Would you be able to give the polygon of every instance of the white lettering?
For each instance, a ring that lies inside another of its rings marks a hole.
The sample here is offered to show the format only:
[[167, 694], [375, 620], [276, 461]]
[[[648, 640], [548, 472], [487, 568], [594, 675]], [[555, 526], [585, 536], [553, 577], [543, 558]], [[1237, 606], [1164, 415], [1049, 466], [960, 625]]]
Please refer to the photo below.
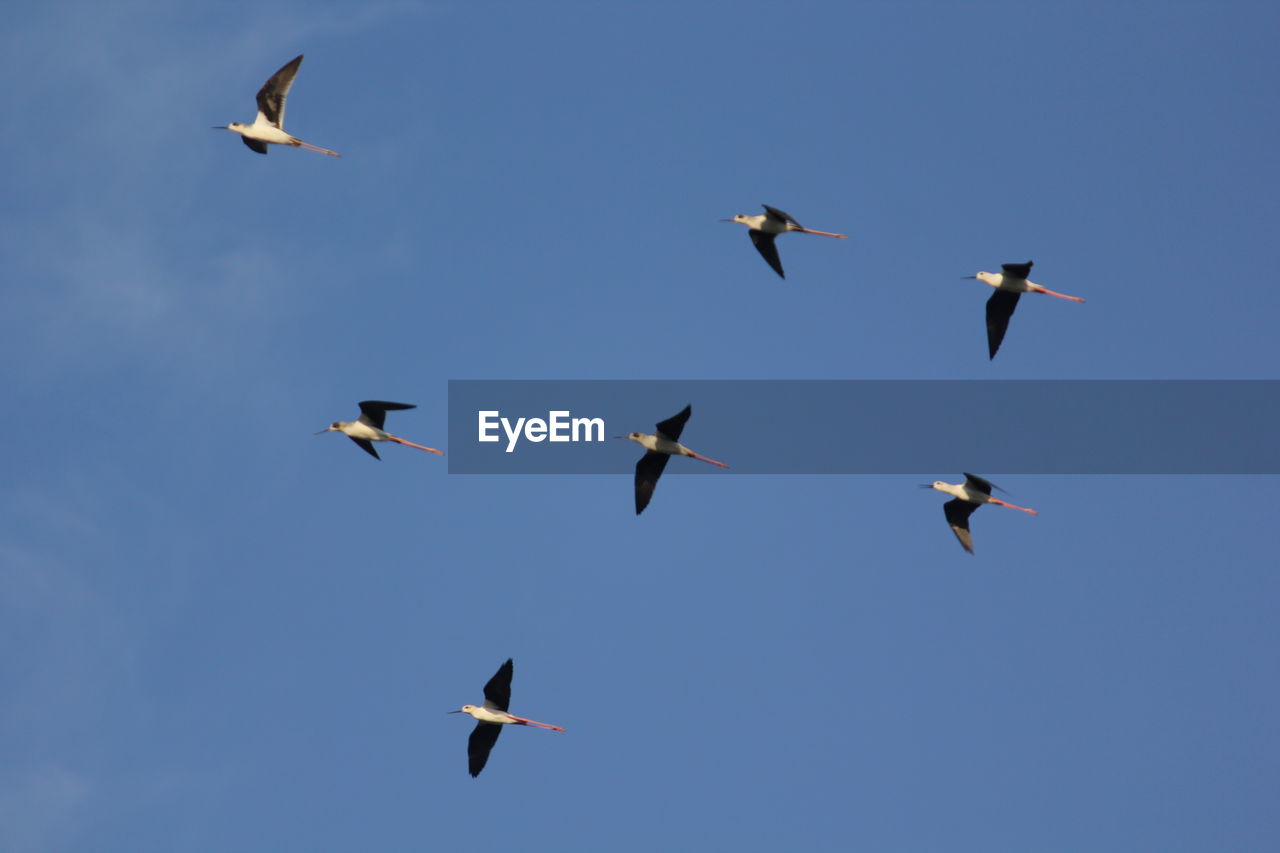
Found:
[[518, 418], [514, 429], [511, 428], [508, 418], [501, 418], [501, 422], [509, 440], [506, 452], [509, 453], [513, 452], [516, 443], [521, 429], [525, 422], [524, 418]]
[[[604, 422], [602, 418], [573, 418], [571, 424], [571, 441], [577, 442], [582, 441], [604, 441]], [[591, 432], [592, 426], [596, 429], [598, 437], [592, 439]], [[579, 427], [583, 428], [584, 438], [579, 438]]]
[[499, 436], [495, 434], [490, 436], [489, 431], [497, 429], [498, 425], [496, 422], [492, 422], [489, 418], [498, 416], [499, 412], [495, 410], [478, 412], [478, 442], [499, 442]]
[[548, 419], [519, 417], [513, 420], [502, 416], [499, 410], [483, 410], [477, 412], [477, 441], [484, 443], [495, 443], [500, 441], [499, 426], [506, 437], [505, 452], [512, 453], [522, 436], [527, 441], [538, 443], [548, 440], [552, 442], [582, 442], [605, 441], [605, 424], [603, 418], [573, 418], [569, 410], [552, 410], [548, 412]]
[[570, 414], [570, 411], [551, 411], [549, 414], [549, 427], [550, 429], [549, 440], [553, 442], [567, 442], [571, 440], [566, 430], [570, 425], [567, 419]]

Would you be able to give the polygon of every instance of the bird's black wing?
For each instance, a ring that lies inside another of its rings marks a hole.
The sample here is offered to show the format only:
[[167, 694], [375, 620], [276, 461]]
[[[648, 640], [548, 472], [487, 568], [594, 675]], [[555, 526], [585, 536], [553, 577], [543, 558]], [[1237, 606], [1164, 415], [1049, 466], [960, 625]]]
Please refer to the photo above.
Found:
[[268, 152], [267, 144], [261, 141], [248, 138], [242, 135], [240, 138], [244, 144], [252, 150], [260, 154], [266, 155]]
[[358, 404], [362, 414], [362, 420], [378, 429], [383, 429], [387, 411], [413, 409], [416, 405], [391, 402], [369, 400], [371, 401], [362, 401]]
[[485, 705], [493, 710], [507, 711], [510, 702], [511, 684], [513, 676], [513, 659], [508, 659], [499, 669], [484, 687]]
[[775, 239], [777, 235], [769, 234], [756, 230], [750, 230], [748, 233], [756, 249], [774, 271], [781, 277], [786, 279], [776, 246]]
[[802, 227], [792, 216], [776, 208], [766, 205], [761, 205], [770, 216], [778, 219], [785, 223], [788, 222], [797, 226]]
[[348, 436], [351, 440], [376, 459], [380, 461], [380, 457], [377, 451], [371, 442], [365, 439], [356, 438]]
[[972, 487], [972, 488], [990, 495], [992, 491], [998, 487], [994, 486], [990, 481], [967, 472], [963, 472], [966, 479], [966, 487]]
[[670, 457], [668, 454], [648, 450], [637, 463], [635, 477], [635, 498], [636, 514], [640, 515], [650, 502], [659, 479]]
[[969, 525], [969, 517], [980, 505], [956, 498], [944, 504], [944, 514], [954, 534], [964, 549], [972, 555], [974, 552]]
[[1033, 261], [1029, 261], [1025, 263], [1009, 263], [1001, 265], [1003, 274], [1008, 275], [1012, 277], [1026, 279], [1030, 274], [1031, 269], [1033, 266]]
[[502, 731], [502, 725], [484, 722], [478, 722], [468, 740], [468, 754], [469, 772], [472, 777], [477, 777], [486, 765], [489, 754]]
[[658, 433], [677, 442], [684, 427], [691, 414], [691, 404], [685, 407], [682, 411], [668, 419], [656, 424], [656, 428]]
[[993, 359], [999, 348], [1006, 334], [1010, 320], [1016, 308], [1021, 293], [998, 290], [990, 298], [986, 305], [986, 320], [989, 351], [989, 358]]
[[286, 100], [303, 57], [299, 55], [278, 70], [262, 87], [257, 94], [256, 98], [259, 111], [276, 127], [283, 130]]

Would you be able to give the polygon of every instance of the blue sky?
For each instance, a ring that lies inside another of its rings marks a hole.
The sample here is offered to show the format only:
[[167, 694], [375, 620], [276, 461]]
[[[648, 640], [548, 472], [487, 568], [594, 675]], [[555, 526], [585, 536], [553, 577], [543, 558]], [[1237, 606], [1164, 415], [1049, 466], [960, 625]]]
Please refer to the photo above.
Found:
[[[430, 850], [1274, 850], [1280, 837], [1274, 477], [1051, 476], [982, 470], [1040, 516], [986, 509], [973, 517], [976, 557], [960, 551], [922, 480], [956, 480], [969, 463], [893, 476], [681, 476], [675, 459], [644, 517], [632, 515], [630, 477], [448, 476], [447, 460], [388, 446], [379, 465], [339, 436], [310, 434], [370, 398], [418, 403], [393, 421], [401, 435], [445, 450], [449, 379], [1276, 379], [1277, 58], [1274, 4], [546, 3], [53, 3], [10, 9], [0, 44], [7, 306], [0, 316], [0, 363], [10, 411], [0, 544], [0, 849], [17, 851]], [[479, 780], [466, 776], [467, 721], [444, 713], [470, 701], [508, 655], [516, 660], [512, 710], [568, 732], [507, 731]], [[343, 158], [286, 150], [259, 157], [210, 125], [253, 119], [253, 92], [296, 53], [307, 55], [289, 102], [287, 129]], [[959, 277], [1030, 257], [1040, 283], [1088, 303], [1026, 297], [994, 362], [986, 360], [982, 285]], [[740, 226], [717, 222], [767, 203], [850, 240], [782, 237], [785, 283], [757, 257]], [[679, 399], [626, 429], [643, 429], [693, 402], [688, 444], [716, 458], [693, 401]], [[1035, 423], [993, 424], [1013, 441], [1036, 441]]]

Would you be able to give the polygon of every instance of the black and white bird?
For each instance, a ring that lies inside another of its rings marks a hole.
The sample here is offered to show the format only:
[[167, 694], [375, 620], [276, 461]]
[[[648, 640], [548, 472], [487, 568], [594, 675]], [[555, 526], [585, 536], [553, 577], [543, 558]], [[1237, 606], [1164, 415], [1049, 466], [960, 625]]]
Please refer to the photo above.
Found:
[[776, 236], [793, 231], [843, 239], [847, 239], [847, 235], [804, 228], [789, 214], [768, 205], [762, 205], [767, 213], [758, 215], [740, 215], [720, 221], [739, 223], [749, 228], [749, 235], [755, 247], [773, 270], [781, 277], [786, 279], [775, 243]]
[[277, 71], [262, 87], [256, 95], [258, 111], [255, 121], [251, 126], [237, 121], [225, 126], [215, 126], [215, 129], [227, 129], [240, 135], [245, 145], [256, 152], [264, 155], [268, 153], [267, 144], [277, 144], [298, 147], [336, 157], [340, 156], [337, 152], [307, 143], [285, 132], [284, 125], [286, 100], [304, 56], [299, 55]]
[[508, 659], [484, 687], [485, 702], [480, 706], [466, 704], [459, 709], [447, 713], [466, 713], [478, 721], [468, 740], [468, 762], [470, 775], [476, 778], [486, 765], [489, 755], [502, 730], [502, 726], [510, 724], [527, 726], [560, 732], [565, 731], [561, 727], [516, 716], [508, 712], [513, 674], [513, 659]]
[[358, 403], [362, 413], [357, 420], [350, 422], [334, 422], [316, 435], [334, 431], [342, 432], [366, 452], [380, 461], [380, 457], [372, 442], [390, 441], [439, 455], [444, 455], [442, 451], [415, 443], [385, 432], [383, 428], [387, 411], [414, 409], [415, 405], [401, 403], [369, 400]]
[[983, 271], [964, 278], [980, 280], [996, 289], [986, 304], [986, 319], [989, 350], [989, 358], [993, 359], [1005, 336], [1010, 321], [1022, 293], [1040, 293], [1067, 300], [1083, 303], [1085, 299], [1056, 292], [1027, 280], [1034, 262], [1029, 260], [1025, 263], [1008, 263], [1002, 265], [1002, 273], [991, 273]]
[[726, 464], [701, 455], [680, 444], [678, 440], [685, 425], [691, 414], [691, 404], [678, 413], [656, 425], [657, 434], [632, 433], [614, 437], [635, 441], [648, 451], [637, 461], [635, 476], [635, 499], [636, 515], [640, 514], [650, 502], [657, 483], [671, 455], [687, 456], [723, 468], [729, 468]]
[[1036, 510], [1012, 504], [992, 496], [991, 492], [998, 488], [988, 481], [975, 475], [965, 472], [966, 481], [962, 484], [952, 484], [937, 480], [931, 484], [922, 484], [922, 488], [930, 488], [953, 496], [954, 499], [944, 504], [944, 514], [954, 534], [964, 549], [972, 555], [974, 552], [969, 525], [969, 518], [974, 511], [984, 504], [992, 504], [1022, 511], [1034, 515], [1038, 514]]

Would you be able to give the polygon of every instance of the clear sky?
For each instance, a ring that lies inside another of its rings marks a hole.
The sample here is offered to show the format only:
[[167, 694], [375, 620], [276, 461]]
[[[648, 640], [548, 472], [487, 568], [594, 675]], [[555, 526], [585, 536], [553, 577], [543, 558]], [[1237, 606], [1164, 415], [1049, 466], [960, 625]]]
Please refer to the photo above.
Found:
[[[1279, 12], [1274, 3], [25, 2], [8, 7], [0, 36], [0, 374], [8, 406], [0, 536], [0, 851], [49, 852], [571, 850], [1270, 851], [1280, 847], [1276, 477], [1040, 476], [979, 471], [1040, 516], [984, 508], [972, 519], [977, 555], [955, 543], [941, 515], [944, 497], [915, 485], [972, 470], [966, 461], [897, 476], [676, 476], [698, 463], [674, 459], [645, 516], [635, 518], [629, 477], [448, 475], [447, 460], [387, 445], [376, 463], [339, 435], [310, 435], [370, 398], [417, 403], [393, 431], [447, 451], [446, 383], [451, 379], [1277, 378], [1276, 226], [1280, 219]], [[211, 125], [253, 120], [253, 93], [278, 66], [305, 52], [285, 126], [343, 156], [276, 149], [263, 158]], [[568, 731], [507, 730], [479, 779], [466, 773], [469, 720], [444, 712], [480, 700], [482, 685], [507, 657], [516, 659], [512, 711]], [[982, 316], [987, 288], [960, 278], [1031, 257], [1037, 281], [1087, 303], [1024, 298], [996, 361], [988, 362]], [[769, 203], [848, 242], [798, 235], [780, 238], [785, 283], [754, 252], [742, 227], [717, 221]], [[684, 438], [719, 459], [698, 400], [675, 399], [616, 431], [646, 428], [694, 402]], [[1036, 441], [1036, 423], [992, 423], [1014, 442]]]

